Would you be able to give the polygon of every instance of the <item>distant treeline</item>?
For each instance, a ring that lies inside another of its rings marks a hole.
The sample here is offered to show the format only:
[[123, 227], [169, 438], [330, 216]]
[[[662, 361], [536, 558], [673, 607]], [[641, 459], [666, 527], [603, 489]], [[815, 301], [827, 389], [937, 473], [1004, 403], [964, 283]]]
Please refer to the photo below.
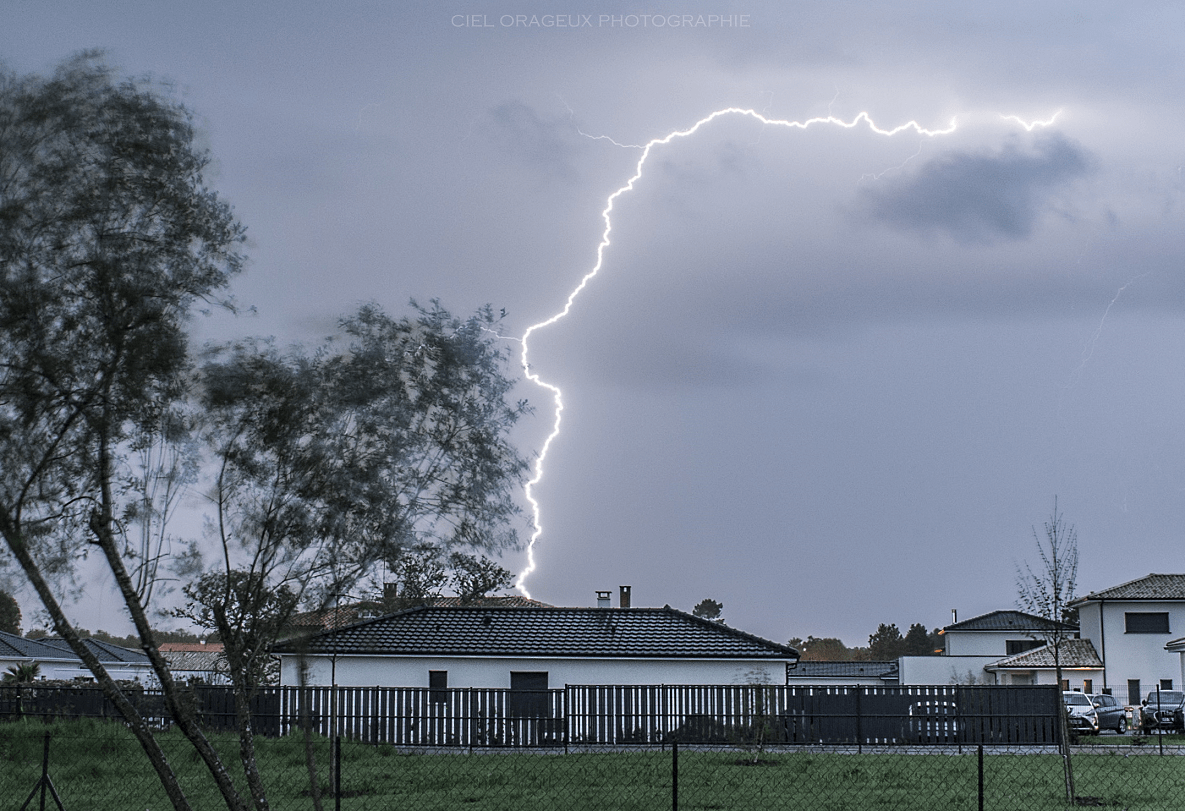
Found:
[[881, 623], [875, 633], [870, 635], [867, 647], [847, 647], [839, 638], [818, 638], [810, 635], [804, 640], [797, 637], [790, 639], [788, 644], [798, 650], [803, 661], [890, 661], [905, 655], [935, 655], [944, 651], [944, 640], [938, 628], [928, 632], [924, 625], [917, 623], [910, 626], [907, 632], [903, 635], [896, 624], [885, 624]]

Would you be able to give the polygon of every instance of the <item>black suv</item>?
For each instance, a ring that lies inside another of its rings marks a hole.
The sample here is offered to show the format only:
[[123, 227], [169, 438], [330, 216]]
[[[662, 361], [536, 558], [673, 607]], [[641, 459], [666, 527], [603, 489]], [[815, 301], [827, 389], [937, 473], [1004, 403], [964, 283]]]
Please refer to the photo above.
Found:
[[1167, 731], [1172, 730], [1185, 731], [1185, 692], [1169, 690], [1152, 691], [1144, 701], [1141, 713], [1143, 730], [1161, 728]]

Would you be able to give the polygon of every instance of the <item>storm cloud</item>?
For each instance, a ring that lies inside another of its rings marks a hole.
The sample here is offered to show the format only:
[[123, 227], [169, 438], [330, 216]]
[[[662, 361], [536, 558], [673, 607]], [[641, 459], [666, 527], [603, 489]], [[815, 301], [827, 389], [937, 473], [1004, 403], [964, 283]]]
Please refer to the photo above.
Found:
[[1055, 193], [1071, 181], [1087, 174], [1093, 165], [1089, 154], [1066, 138], [1057, 134], [1039, 139], [1028, 150], [1011, 143], [994, 154], [974, 153], [950, 153], [926, 162], [915, 172], [863, 189], [861, 210], [866, 216], [894, 228], [932, 233], [941, 231], [962, 242], [989, 242], [999, 238], [1016, 240], [1030, 237], [1041, 214], [1047, 211]]

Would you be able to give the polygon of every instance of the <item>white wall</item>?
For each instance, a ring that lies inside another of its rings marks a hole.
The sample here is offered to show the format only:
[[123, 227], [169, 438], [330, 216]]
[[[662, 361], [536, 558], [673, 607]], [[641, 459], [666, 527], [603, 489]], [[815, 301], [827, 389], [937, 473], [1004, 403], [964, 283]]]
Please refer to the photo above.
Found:
[[[1141, 695], [1146, 695], [1157, 686], [1161, 679], [1173, 679], [1173, 689], [1182, 689], [1185, 685], [1178, 654], [1164, 650], [1164, 645], [1173, 639], [1185, 636], [1185, 601], [1118, 601], [1107, 600], [1101, 603], [1093, 602], [1080, 607], [1079, 614], [1082, 637], [1091, 640], [1106, 666], [1105, 681], [1114, 694], [1126, 700], [1129, 679], [1139, 679]], [[1125, 612], [1165, 612], [1169, 614], [1169, 634], [1126, 633], [1124, 616]]]
[[1001, 654], [984, 656], [904, 656], [899, 659], [899, 684], [904, 685], [938, 685], [956, 683], [967, 683], [969, 675], [979, 683], [996, 683], [993, 674], [986, 672], [984, 667], [1002, 658]]
[[[354, 656], [338, 655], [336, 663], [336, 677], [332, 675], [333, 666], [329, 657], [310, 657], [308, 679], [312, 685], [371, 686], [427, 687], [429, 670], [448, 671], [448, 687], [510, 688], [510, 671], [547, 672], [549, 688], [561, 688], [566, 684], [729, 684], [759, 683], [782, 684], [786, 682], [786, 661], [612, 659], [602, 660], [550, 658], [497, 658]], [[298, 685], [298, 657], [286, 655], [281, 657], [281, 684]]]
[[[39, 666], [39, 679], [70, 681], [80, 677], [93, 679], [93, 674], [76, 659], [70, 660], [55, 660], [33, 659]], [[156, 676], [148, 665], [138, 666], [127, 664], [105, 663], [105, 667], [115, 680], [138, 680], [146, 686], [157, 686]], [[27, 657], [20, 658], [0, 658], [0, 672], [6, 671], [11, 666], [32, 661]]]
[[947, 631], [944, 635], [946, 646], [946, 656], [994, 656], [998, 659], [1007, 655], [1007, 641], [1012, 640], [1031, 642], [1032, 638], [1019, 631]]

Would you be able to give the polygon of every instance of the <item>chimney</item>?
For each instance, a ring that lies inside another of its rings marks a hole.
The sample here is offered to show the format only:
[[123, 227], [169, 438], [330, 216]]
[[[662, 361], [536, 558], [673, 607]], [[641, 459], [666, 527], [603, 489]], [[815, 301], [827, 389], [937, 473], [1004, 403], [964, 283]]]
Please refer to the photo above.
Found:
[[619, 608], [631, 608], [631, 586], [627, 585], [619, 586], [620, 590]]
[[958, 620], [958, 616], [956, 607], [951, 609], [952, 619], [952, 624], [957, 624]]
[[597, 608], [611, 608], [611, 591], [607, 590], [599, 590], [596, 592], [597, 596]]

